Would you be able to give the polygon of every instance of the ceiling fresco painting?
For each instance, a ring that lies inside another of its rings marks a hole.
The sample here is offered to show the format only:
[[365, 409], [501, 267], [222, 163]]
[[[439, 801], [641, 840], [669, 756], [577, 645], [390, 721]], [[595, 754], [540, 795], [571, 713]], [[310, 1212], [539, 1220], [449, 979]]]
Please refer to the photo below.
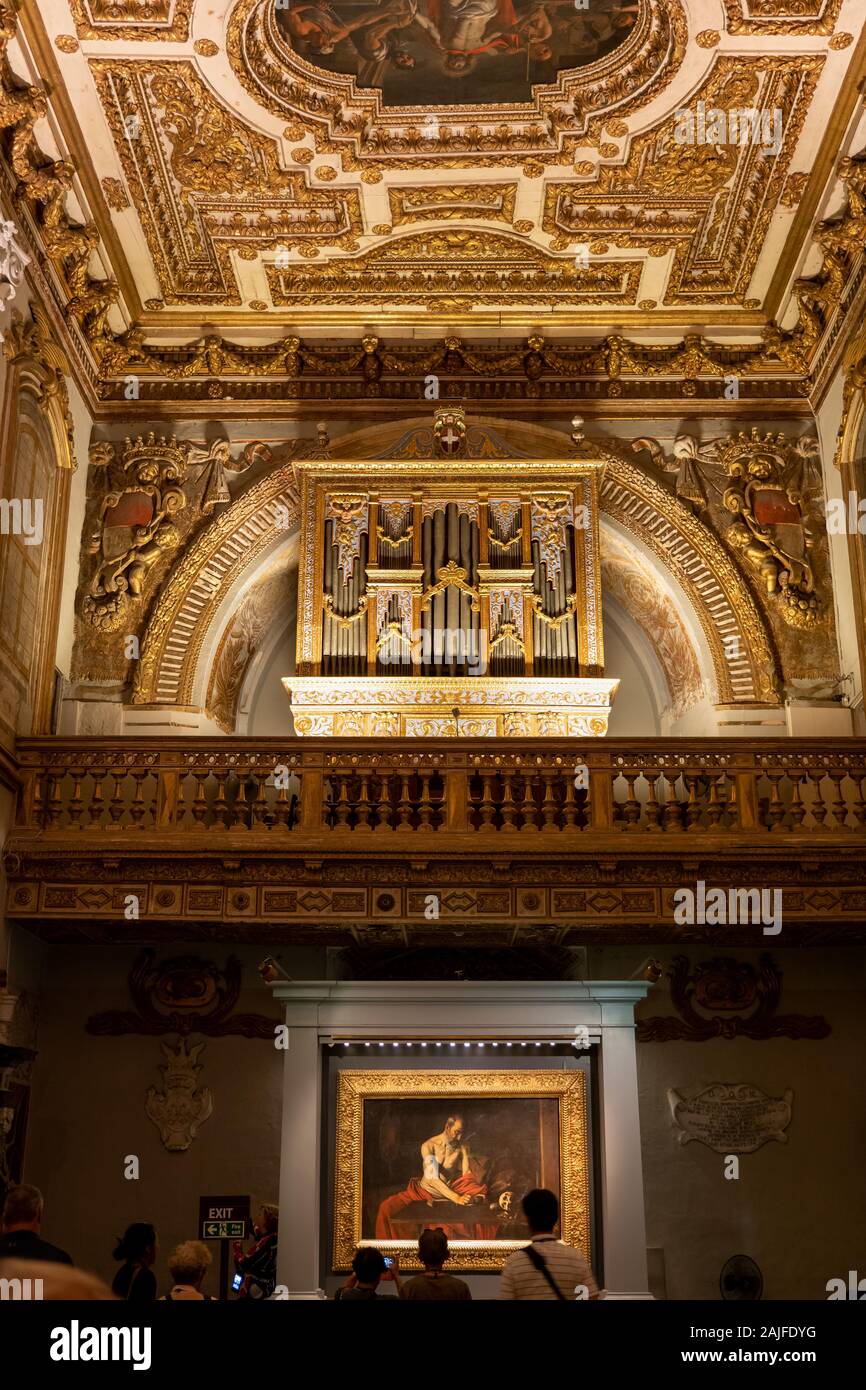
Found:
[[622, 44], [638, 20], [638, 0], [592, 0], [591, 6], [576, 6], [573, 0], [390, 0], [371, 5], [367, 0], [335, 0], [331, 3], [288, 0], [288, 8], [278, 3], [276, 16], [288, 44], [302, 57], [326, 70], [354, 75], [361, 87], [381, 88], [386, 104], [399, 106], [510, 103], [529, 100], [533, 84], [551, 84], [560, 71], [586, 67]]

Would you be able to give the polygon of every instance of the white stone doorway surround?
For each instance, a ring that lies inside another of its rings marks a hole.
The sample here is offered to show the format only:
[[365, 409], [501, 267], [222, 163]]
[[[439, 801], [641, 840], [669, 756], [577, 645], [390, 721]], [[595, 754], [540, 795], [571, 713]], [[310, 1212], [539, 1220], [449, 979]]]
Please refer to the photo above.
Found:
[[[596, 1104], [598, 1108], [601, 1236], [603, 1242], [605, 1298], [649, 1299], [636, 1063], [634, 1007], [652, 987], [644, 981], [456, 982], [278, 981], [272, 983], [274, 996], [284, 1006], [290, 1041], [284, 1059], [280, 1186], [280, 1228], [278, 1282], [288, 1289], [290, 1298], [317, 1298], [327, 1269], [320, 1269], [321, 1212], [328, 1195], [322, 1188], [323, 1056], [332, 1044], [416, 1041], [552, 1042], [574, 1038], [576, 1027], [585, 1027], [598, 1056]], [[332, 1164], [324, 1169], [332, 1179]]]

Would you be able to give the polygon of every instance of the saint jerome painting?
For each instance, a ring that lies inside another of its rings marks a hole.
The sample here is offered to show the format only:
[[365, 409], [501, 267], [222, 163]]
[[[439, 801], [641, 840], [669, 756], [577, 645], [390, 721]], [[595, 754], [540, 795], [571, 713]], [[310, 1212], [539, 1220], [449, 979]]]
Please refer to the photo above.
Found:
[[532, 85], [553, 83], [559, 71], [587, 66], [624, 42], [638, 18], [639, 0], [594, 0], [583, 10], [572, 0], [414, 0], [313, 0], [285, 0], [275, 10], [285, 38], [301, 58], [330, 71], [355, 75], [360, 86], [382, 88], [387, 105], [511, 104], [530, 100]]
[[455, 1268], [461, 1242], [472, 1242], [473, 1267], [497, 1267], [508, 1251], [529, 1238], [521, 1207], [522, 1196], [535, 1186], [551, 1189], [561, 1201], [563, 1238], [586, 1247], [588, 1238], [588, 1175], [584, 1075], [574, 1070], [455, 1072], [341, 1072], [338, 1091], [335, 1251], [338, 1266], [350, 1261], [357, 1242], [371, 1241], [381, 1248], [416, 1254], [418, 1236], [427, 1227], [441, 1227], [453, 1244]]
[[366, 1180], [363, 1237], [415, 1240], [427, 1225], [441, 1226], [450, 1239], [528, 1238], [520, 1206], [524, 1193], [534, 1187], [545, 1186], [560, 1195], [558, 1106], [556, 1100], [499, 1098], [495, 1101], [462, 1103], [444, 1109], [438, 1101], [396, 1102], [367, 1102], [365, 1117], [364, 1169]]

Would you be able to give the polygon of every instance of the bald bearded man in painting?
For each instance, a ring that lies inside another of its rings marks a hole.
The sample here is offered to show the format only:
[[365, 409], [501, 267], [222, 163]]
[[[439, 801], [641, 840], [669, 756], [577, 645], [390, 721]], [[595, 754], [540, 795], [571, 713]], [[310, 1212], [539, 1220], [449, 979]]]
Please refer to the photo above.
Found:
[[[432, 1208], [434, 1201], [450, 1203], [448, 1208], [440, 1206], [443, 1216], [437, 1216], [437, 1224], [442, 1222], [447, 1235], [475, 1238], [486, 1238], [497, 1233], [487, 1222], [466, 1221], [457, 1210], [483, 1201], [487, 1189], [472, 1176], [469, 1150], [464, 1138], [465, 1130], [462, 1116], [455, 1114], [447, 1118], [442, 1132], [424, 1141], [420, 1149], [423, 1176], [411, 1178], [406, 1189], [380, 1202], [374, 1232], [377, 1239], [401, 1238], [392, 1222], [403, 1209], [421, 1201]], [[451, 1205], [454, 1209], [454, 1221], [449, 1220]]]

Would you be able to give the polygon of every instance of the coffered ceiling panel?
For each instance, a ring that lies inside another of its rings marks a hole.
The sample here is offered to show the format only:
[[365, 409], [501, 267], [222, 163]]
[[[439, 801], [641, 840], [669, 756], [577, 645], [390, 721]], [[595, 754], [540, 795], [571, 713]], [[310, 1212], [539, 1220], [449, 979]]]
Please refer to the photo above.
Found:
[[819, 268], [815, 220], [834, 216], [846, 202], [838, 163], [861, 140], [866, 11], [862, 0], [592, 0], [586, 10], [573, 0], [200, 0], [30, 0], [9, 53], [13, 69], [51, 89], [51, 139], [78, 171], [75, 194], [100, 233], [100, 261], [120, 289], [99, 330], [170, 346], [211, 332], [256, 345], [295, 331], [309, 337], [398, 329], [422, 335], [477, 327], [513, 336], [531, 331], [590, 338], [614, 331], [672, 343], [690, 333], [752, 348], [774, 322], [783, 331], [797, 322], [794, 280]]

